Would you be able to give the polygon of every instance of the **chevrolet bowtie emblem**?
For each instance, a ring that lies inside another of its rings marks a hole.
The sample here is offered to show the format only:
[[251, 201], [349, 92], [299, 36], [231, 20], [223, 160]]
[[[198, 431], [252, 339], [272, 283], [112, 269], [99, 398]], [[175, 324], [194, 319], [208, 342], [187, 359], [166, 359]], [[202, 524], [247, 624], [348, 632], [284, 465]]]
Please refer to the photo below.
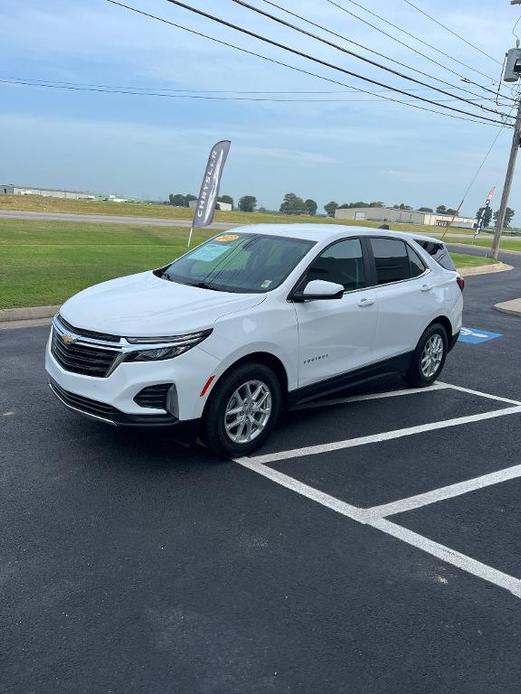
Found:
[[65, 333], [61, 335], [61, 339], [64, 344], [68, 345], [72, 344], [76, 342], [76, 338], [72, 336], [72, 335], [68, 333]]

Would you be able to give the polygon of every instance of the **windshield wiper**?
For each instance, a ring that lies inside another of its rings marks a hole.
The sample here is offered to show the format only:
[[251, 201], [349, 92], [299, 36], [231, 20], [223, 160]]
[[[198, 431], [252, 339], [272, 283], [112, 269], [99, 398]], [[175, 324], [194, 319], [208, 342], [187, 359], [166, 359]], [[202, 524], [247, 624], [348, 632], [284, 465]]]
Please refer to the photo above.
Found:
[[207, 283], [203, 281], [199, 281], [201, 282], [191, 283], [185, 283], [189, 286], [217, 291], [223, 291], [223, 290]]

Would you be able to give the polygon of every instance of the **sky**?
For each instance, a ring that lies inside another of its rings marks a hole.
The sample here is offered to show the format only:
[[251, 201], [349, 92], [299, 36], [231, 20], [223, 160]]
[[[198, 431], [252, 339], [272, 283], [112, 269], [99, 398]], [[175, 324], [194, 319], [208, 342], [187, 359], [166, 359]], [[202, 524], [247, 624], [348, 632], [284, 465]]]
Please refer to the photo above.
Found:
[[[0, 9], [1, 80], [17, 79], [113, 86], [163, 93], [171, 96], [141, 96], [45, 88], [0, 82], [0, 183], [82, 190], [164, 200], [170, 192], [197, 193], [210, 147], [219, 139], [231, 139], [232, 145], [220, 192], [235, 198], [251, 193], [267, 209], [278, 209], [286, 191], [317, 200], [320, 208], [331, 199], [339, 203], [361, 200], [418, 206], [457, 206], [498, 131], [498, 127], [459, 120], [383, 100], [381, 96], [409, 99], [241, 34], [161, 0], [126, 0], [129, 5], [329, 79], [325, 81], [216, 43], [101, 0], [1, 0]], [[493, 89], [502, 66], [443, 29], [401, 0], [357, 0], [360, 4], [448, 54], [448, 58], [367, 13], [350, 0], [334, 0], [442, 64], [437, 65], [354, 18], [326, 0], [275, 0], [280, 6], [428, 74], [407, 73], [454, 94], [455, 88], [432, 80], [432, 76], [485, 97], [480, 103], [495, 110], [494, 96], [478, 85]], [[262, 17], [230, 0], [185, 0], [189, 4], [343, 68], [426, 98], [450, 98], [388, 73]], [[506, 0], [413, 0], [418, 5], [501, 63], [505, 50], [516, 44], [512, 29], [521, 12]], [[497, 208], [511, 141], [510, 129], [505, 128], [466, 198], [461, 212], [473, 215], [493, 185], [499, 187], [492, 207]], [[401, 71], [396, 65], [330, 35], [328, 39]], [[520, 176], [516, 176], [510, 204], [521, 211]], [[498, 118], [462, 102], [449, 101], [444, 104]], [[275, 14], [285, 15], [261, 0], [249, 2]], [[227, 98], [191, 99], [187, 94]], [[505, 100], [498, 110], [509, 111], [512, 103]], [[351, 88], [379, 92], [376, 97]], [[465, 84], [460, 77], [471, 78], [477, 85]], [[268, 97], [293, 101], [258, 101]], [[297, 25], [314, 30], [297, 19]], [[504, 84], [503, 93], [513, 94]]]

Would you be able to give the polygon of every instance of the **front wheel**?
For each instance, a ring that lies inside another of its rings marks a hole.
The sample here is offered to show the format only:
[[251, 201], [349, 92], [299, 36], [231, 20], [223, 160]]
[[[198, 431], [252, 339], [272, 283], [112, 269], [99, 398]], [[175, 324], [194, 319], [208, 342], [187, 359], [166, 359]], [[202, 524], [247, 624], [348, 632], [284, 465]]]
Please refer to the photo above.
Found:
[[249, 454], [258, 448], [267, 439], [276, 423], [281, 409], [281, 386], [276, 376], [270, 368], [262, 364], [245, 364], [227, 374], [218, 382], [208, 404], [201, 423], [201, 439], [213, 452], [221, 456], [237, 457]]
[[435, 323], [427, 328], [420, 339], [412, 359], [410, 367], [404, 377], [407, 383], [413, 387], [424, 387], [433, 383], [438, 377], [443, 369], [448, 349], [448, 339], [445, 327], [438, 323]]

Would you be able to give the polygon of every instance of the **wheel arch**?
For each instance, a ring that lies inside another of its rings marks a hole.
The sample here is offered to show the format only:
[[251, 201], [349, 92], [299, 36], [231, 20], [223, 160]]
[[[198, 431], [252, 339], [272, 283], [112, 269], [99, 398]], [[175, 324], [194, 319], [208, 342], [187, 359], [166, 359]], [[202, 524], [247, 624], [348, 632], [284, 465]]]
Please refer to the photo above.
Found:
[[280, 358], [271, 353], [263, 351], [257, 351], [243, 356], [235, 361], [227, 367], [214, 383], [209, 397], [206, 402], [203, 412], [207, 409], [208, 404], [222, 379], [232, 371], [240, 366], [247, 364], [263, 364], [272, 369], [280, 383], [281, 387], [283, 402], [283, 406], [286, 407], [288, 400], [288, 375], [285, 367]]
[[426, 330], [431, 326], [436, 323], [440, 324], [445, 328], [446, 332], [448, 345], [450, 345], [453, 335], [453, 329], [452, 324], [450, 320], [447, 316], [443, 315], [439, 315], [439, 316], [435, 318], [427, 325]]

